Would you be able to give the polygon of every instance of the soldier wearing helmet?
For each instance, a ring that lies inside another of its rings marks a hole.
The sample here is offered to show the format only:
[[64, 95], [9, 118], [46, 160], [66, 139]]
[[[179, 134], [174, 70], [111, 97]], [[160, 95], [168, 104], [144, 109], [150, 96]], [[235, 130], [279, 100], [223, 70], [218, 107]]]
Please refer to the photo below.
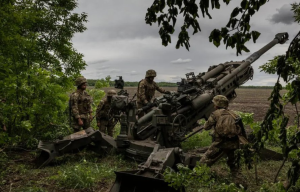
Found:
[[[151, 101], [155, 94], [155, 90], [159, 91], [161, 93], [170, 94], [170, 92], [165, 90], [161, 88], [154, 82], [154, 78], [156, 77], [156, 71], [151, 69], [146, 72], [146, 74], [145, 79], [142, 79], [139, 83], [137, 93], [137, 108], [139, 109], [151, 103]], [[139, 115], [139, 118], [143, 116], [144, 114], [145, 113], [141, 112], [137, 115]]]
[[70, 108], [73, 119], [72, 126], [74, 130], [74, 132], [76, 132], [80, 131], [81, 127], [84, 129], [86, 129], [90, 127], [90, 123], [92, 119], [92, 107], [91, 109], [92, 100], [91, 96], [84, 90], [86, 90], [87, 82], [86, 78], [82, 77], [78, 77], [75, 81], [76, 87], [77, 85], [77, 90], [71, 94], [70, 101]]
[[96, 114], [97, 124], [101, 132], [106, 133], [111, 136], [113, 136], [114, 127], [117, 121], [114, 119], [111, 113], [111, 105], [112, 97], [117, 94], [115, 90], [111, 90], [107, 92], [107, 96], [106, 98], [101, 100], [97, 108]]
[[[236, 163], [236, 159], [234, 155], [235, 150], [239, 148], [240, 142], [245, 144], [249, 141], [247, 141], [242, 122], [238, 116], [232, 111], [227, 109], [229, 102], [225, 96], [221, 95], [218, 95], [214, 97], [212, 101], [216, 110], [211, 114], [204, 126], [205, 131], [214, 128], [213, 133], [214, 141], [206, 152], [200, 160], [200, 164], [208, 164], [206, 165], [211, 166], [216, 162], [225, 154], [227, 157], [227, 164], [229, 167], [232, 175], [236, 184], [241, 184], [245, 187], [247, 187], [246, 183], [242, 180], [240, 171]], [[240, 120], [240, 121], [237, 125], [237, 120]]]

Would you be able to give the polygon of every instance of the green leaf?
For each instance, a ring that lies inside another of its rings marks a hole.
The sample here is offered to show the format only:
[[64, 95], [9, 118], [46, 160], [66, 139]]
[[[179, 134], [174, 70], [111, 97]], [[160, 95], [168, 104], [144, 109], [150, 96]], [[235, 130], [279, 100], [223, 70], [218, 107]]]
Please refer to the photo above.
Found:
[[256, 31], [252, 31], [251, 33], [252, 37], [254, 43], [256, 43], [256, 41], [260, 35], [260, 33]]
[[221, 27], [221, 33], [223, 37], [227, 35], [229, 31], [227, 28], [223, 27], [222, 29]]
[[236, 17], [239, 13], [239, 8], [237, 7], [232, 11], [231, 15], [231, 19], [232, 18]]
[[251, 16], [255, 14], [255, 9], [251, 8], [250, 9], [249, 7], [248, 12]]
[[229, 4], [231, 0], [223, 0], [223, 2], [224, 2], [228, 5]]
[[242, 0], [241, 4], [241, 8], [246, 9], [247, 9], [249, 5], [249, 1], [247, 0]]
[[243, 51], [248, 52], [250, 52], [249, 49], [245, 46], [243, 45], [241, 46]]

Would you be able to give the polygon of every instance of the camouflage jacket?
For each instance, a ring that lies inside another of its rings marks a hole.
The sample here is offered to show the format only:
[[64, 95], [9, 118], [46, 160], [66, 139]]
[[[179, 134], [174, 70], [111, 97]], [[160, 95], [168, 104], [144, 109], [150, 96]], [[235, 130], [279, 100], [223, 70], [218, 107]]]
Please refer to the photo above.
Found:
[[[212, 113], [204, 125], [204, 129], [207, 130], [213, 129], [212, 133], [213, 131], [214, 142], [215, 142], [217, 147], [222, 148], [229, 148], [234, 149], [239, 147], [239, 140], [238, 136], [237, 136], [233, 138], [220, 137], [216, 131], [215, 130], [218, 120], [223, 113], [221, 112], [225, 109], [218, 109]], [[234, 112], [230, 110], [231, 113], [235, 114]]]
[[79, 89], [72, 93], [70, 100], [72, 116], [77, 119], [80, 118], [87, 119], [90, 112], [91, 114], [92, 112], [92, 107], [91, 109], [92, 100], [91, 96], [85, 91], [79, 90]]
[[98, 122], [102, 121], [100, 120], [104, 120], [108, 121], [110, 117], [109, 116], [110, 110], [111, 106], [110, 108], [111, 103], [106, 100], [108, 99], [103, 99], [103, 101], [102, 99], [97, 107], [96, 116], [97, 123]]
[[144, 105], [151, 101], [155, 94], [155, 90], [159, 91], [161, 93], [165, 93], [165, 90], [161, 88], [153, 81], [153, 83], [149, 83], [146, 79], [144, 79], [139, 82], [137, 93], [137, 103], [144, 104]]

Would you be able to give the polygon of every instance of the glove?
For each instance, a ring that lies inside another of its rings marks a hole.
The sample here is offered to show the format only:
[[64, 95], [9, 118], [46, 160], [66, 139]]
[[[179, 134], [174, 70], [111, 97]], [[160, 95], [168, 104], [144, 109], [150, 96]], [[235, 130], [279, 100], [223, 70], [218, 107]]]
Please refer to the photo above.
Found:
[[171, 94], [171, 92], [169, 91], [165, 91], [165, 94]]

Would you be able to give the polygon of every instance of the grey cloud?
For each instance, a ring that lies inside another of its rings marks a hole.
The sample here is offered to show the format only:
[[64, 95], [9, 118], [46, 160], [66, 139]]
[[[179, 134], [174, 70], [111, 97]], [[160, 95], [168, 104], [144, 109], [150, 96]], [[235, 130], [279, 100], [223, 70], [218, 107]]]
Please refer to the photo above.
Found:
[[291, 5], [286, 4], [284, 5], [279, 9], [277, 9], [277, 13], [274, 14], [270, 20], [271, 22], [276, 23], [292, 24], [294, 21], [293, 13], [291, 9]]
[[146, 14], [147, 8], [151, 6], [151, 2], [147, 3], [143, 1], [118, 1], [117, 5], [115, 1], [106, 1], [88, 0], [90, 1], [83, 0], [79, 0], [79, 5], [75, 12], [81, 12], [83, 11], [88, 13], [88, 20], [94, 22], [88, 22], [87, 25], [88, 31], [85, 32], [85, 36], [80, 35], [80, 40], [86, 42], [100, 42], [115, 40], [133, 39], [137, 38], [158, 37], [158, 28], [151, 26], [146, 24], [144, 19]]
[[101, 66], [96, 68], [99, 70], [109, 69], [111, 67], [107, 66]]
[[[261, 7], [258, 13], [251, 17], [251, 30], [261, 31], [261, 35], [256, 44], [250, 41], [245, 45], [250, 49], [251, 53], [242, 53], [244, 54], [236, 58], [236, 50], [229, 48], [226, 50], [224, 44], [217, 48], [209, 41], [208, 36], [213, 29], [222, 27], [228, 22], [232, 9], [239, 5], [240, 1], [232, 1], [229, 6], [224, 6], [219, 10], [214, 10], [210, 13], [214, 19], [200, 18], [199, 21], [202, 31], [194, 35], [190, 35], [190, 41], [191, 47], [189, 52], [183, 47], [176, 49], [175, 47], [182, 19], [178, 18], [177, 28], [175, 32], [172, 36], [172, 42], [169, 46], [165, 47], [161, 45], [161, 41], [158, 33], [159, 29], [157, 23], [152, 26], [147, 25], [144, 20], [147, 8], [151, 6], [151, 2], [131, 0], [117, 2], [115, 1], [79, 0], [78, 12], [84, 11], [88, 13], [87, 31], [80, 34], [76, 34], [73, 39], [74, 47], [83, 54], [90, 65], [86, 66], [86, 70], [82, 72], [87, 78], [94, 79], [104, 78], [108, 75], [114, 77], [118, 75], [122, 75], [125, 81], [138, 81], [144, 78], [146, 71], [151, 68], [157, 70], [157, 82], [163, 81], [176, 82], [184, 78], [186, 72], [206, 72], [210, 65], [215, 65], [229, 61], [241, 61], [271, 41], [278, 32], [288, 31], [292, 38], [299, 30], [298, 25], [286, 25], [282, 23], [273, 26], [267, 18], [277, 13], [276, 8], [280, 8], [282, 5], [293, 3], [294, 0], [274, 1], [270, 1], [265, 5]], [[265, 54], [253, 64], [255, 72], [253, 81], [249, 81], [249, 85], [260, 85], [263, 79], [258, 66], [273, 58], [273, 54], [284, 54], [287, 49], [288, 44], [284, 45], [277, 45]], [[183, 60], [189, 58], [191, 61], [185, 64], [174, 64], [170, 62], [179, 58]], [[96, 61], [100, 61], [98, 65]]]
[[182, 77], [178, 76], [173, 76], [175, 77], [169, 77], [173, 80], [181, 80]]
[[111, 69], [106, 71], [109, 73], [118, 73], [122, 70], [118, 69]]
[[186, 67], [185, 70], [191, 70], [192, 71], [196, 69], [191, 67], [190, 67]]
[[131, 71], [130, 74], [131, 76], [135, 76], [140, 74], [136, 71]]
[[84, 72], [83, 75], [91, 75], [97, 73], [95, 72], [87, 72], [89, 73]]
[[189, 63], [193, 60], [189, 59], [183, 59], [179, 58], [179, 59], [172, 61], [171, 62], [171, 63], [176, 64], [182, 64]]
[[107, 62], [109, 60], [97, 60], [95, 61], [90, 61], [86, 63], [91, 65], [95, 64], [98, 64]]

